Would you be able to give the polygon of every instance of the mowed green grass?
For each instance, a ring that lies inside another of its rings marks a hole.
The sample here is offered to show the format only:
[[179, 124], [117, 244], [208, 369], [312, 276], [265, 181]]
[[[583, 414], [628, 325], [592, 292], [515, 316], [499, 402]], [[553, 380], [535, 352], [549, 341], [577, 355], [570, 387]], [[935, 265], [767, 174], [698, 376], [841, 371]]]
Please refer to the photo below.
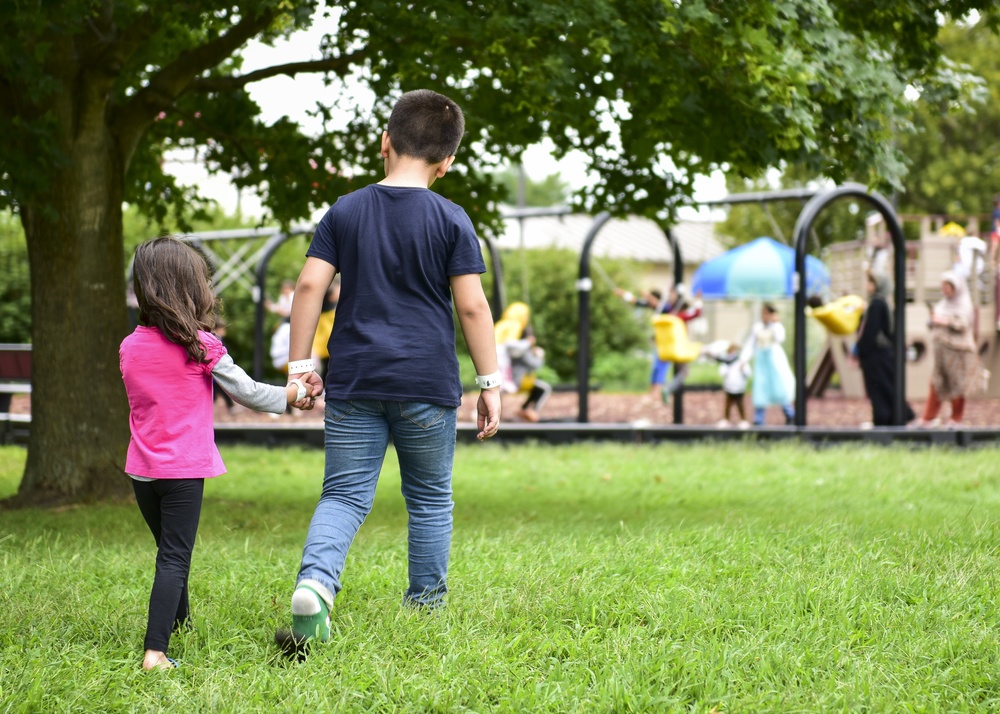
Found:
[[[459, 446], [455, 471], [456, 520], [448, 607], [432, 616], [400, 607], [406, 580], [405, 514], [391, 449], [373, 512], [354, 543], [333, 617], [333, 638], [302, 663], [288, 663], [272, 643], [273, 630], [289, 622], [289, 602], [303, 539], [322, 480], [320, 450], [224, 448], [230, 474], [209, 482], [190, 584], [196, 631], [175, 636], [170, 653], [184, 662], [180, 670], [143, 674], [139, 666], [154, 553], [153, 541], [133, 503], [0, 513], [0, 712], [818, 712], [979, 712], [1000, 710], [998, 586], [1000, 582], [1000, 453], [996, 450], [939, 450], [847, 446], [828, 449], [748, 443], [698, 445]], [[0, 448], [0, 496], [15, 491], [25, 456], [18, 448]]]

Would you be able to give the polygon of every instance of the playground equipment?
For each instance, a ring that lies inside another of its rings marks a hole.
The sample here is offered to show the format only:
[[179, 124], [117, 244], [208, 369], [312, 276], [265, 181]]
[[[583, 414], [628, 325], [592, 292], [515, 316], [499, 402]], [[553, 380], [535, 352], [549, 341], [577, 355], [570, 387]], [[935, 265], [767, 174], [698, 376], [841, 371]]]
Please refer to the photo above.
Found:
[[529, 392], [535, 384], [535, 374], [526, 374], [517, 385], [512, 382], [512, 370], [509, 343], [514, 343], [520, 341], [529, 323], [530, 317], [530, 308], [524, 302], [514, 302], [507, 306], [500, 319], [495, 324], [495, 340], [500, 370], [504, 377], [503, 390], [507, 392]]
[[[600, 231], [611, 218], [611, 213], [604, 211], [595, 216], [581, 249], [576, 287], [578, 295], [578, 335], [577, 360], [578, 423], [587, 423], [589, 419], [590, 331], [590, 293], [594, 285], [590, 275], [592, 247]], [[673, 258], [674, 284], [683, 283], [683, 264], [679, 244], [671, 231], [666, 228], [665, 237], [672, 250]], [[674, 424], [683, 424], [683, 384], [680, 389], [674, 393], [673, 408]], [[675, 363], [674, 372], [678, 371]]]
[[827, 337], [819, 356], [812, 364], [807, 379], [807, 397], [821, 397], [831, 382], [834, 375], [839, 375], [841, 391], [844, 396], [851, 398], [861, 398], [865, 396], [863, 377], [860, 369], [850, 358], [852, 339], [858, 328], [865, 306], [864, 300], [856, 295], [849, 295], [816, 308], [806, 308], [807, 313], [819, 321], [827, 329]]
[[807, 397], [821, 397], [831, 382], [834, 375], [839, 375], [842, 394], [850, 398], [861, 398], [865, 396], [863, 377], [859, 367], [850, 360], [850, 352], [853, 336], [858, 329], [865, 306], [864, 300], [856, 295], [848, 295], [816, 308], [806, 307], [807, 314], [818, 320], [827, 329], [827, 337], [819, 356], [812, 364], [807, 379]]
[[524, 302], [514, 302], [507, 306], [500, 319], [495, 324], [495, 340], [498, 347], [508, 342], [521, 339], [522, 334], [529, 322], [530, 310]]
[[[992, 375], [983, 398], [1000, 398], [1000, 337], [996, 329], [999, 282], [995, 273], [980, 269], [985, 267], [984, 256], [977, 250], [970, 256], [961, 255], [969, 246], [967, 238], [979, 234], [978, 217], [970, 217], [963, 228], [943, 215], [899, 215], [902, 226], [916, 224], [918, 239], [905, 241], [904, 303], [906, 372], [905, 393], [907, 399], [926, 398], [934, 354], [928, 323], [931, 306], [941, 298], [941, 273], [965, 262], [971, 270], [968, 280], [971, 296], [977, 311], [979, 354], [984, 366]], [[863, 293], [867, 269], [874, 268], [874, 263], [895, 260], [895, 249], [885, 237], [886, 226], [883, 218], [878, 216], [867, 222], [865, 239], [838, 243], [829, 247], [826, 261], [831, 271], [831, 293]], [[864, 397], [859, 368], [846, 359], [845, 346], [850, 341], [831, 331], [826, 344], [810, 372], [809, 396], [820, 396], [833, 373], [839, 373], [843, 393], [849, 397]]]
[[862, 314], [865, 308], [865, 301], [857, 295], [848, 295], [816, 308], [807, 308], [807, 313], [816, 319], [833, 335], [853, 335], [859, 327]]
[[[865, 201], [879, 213], [887, 226], [892, 245], [900, 249], [893, 259], [890, 274], [894, 276], [896, 304], [906, 303], [903, 281], [905, 274], [905, 238], [891, 204], [883, 197], [856, 183], [848, 183], [832, 189], [794, 189], [729, 195], [719, 200], [700, 202], [704, 206], [754, 203], [763, 205], [770, 201], [793, 200], [807, 201], [796, 222], [794, 234], [795, 262], [795, 278], [793, 284], [795, 298], [794, 317], [794, 372], [796, 376], [795, 427], [806, 426], [807, 367], [806, 362], [806, 287], [805, 282], [807, 257], [806, 248], [812, 228], [820, 212], [832, 202], [846, 197]], [[896, 399], [893, 407], [894, 423], [902, 425], [904, 410], [904, 385], [906, 373], [904, 336], [906, 319], [904, 311], [897, 310], [895, 316], [896, 364]], [[863, 281], [863, 274], [859, 270], [858, 281]], [[585, 275], [581, 260], [581, 276]], [[861, 290], [850, 290], [855, 294]]]
[[[589, 333], [591, 280], [590, 275], [590, 256], [592, 245], [604, 224], [610, 219], [610, 213], [602, 212], [596, 216], [581, 249], [577, 286], [579, 311], [578, 318], [577, 383], [579, 403], [578, 422], [588, 423], [588, 409], [590, 357]], [[704, 206], [749, 203], [765, 204], [770, 201], [791, 200], [810, 200], [802, 214], [812, 206], [812, 213], [805, 224], [805, 235], [810, 230], [816, 213], [828, 202], [848, 193], [877, 202], [889, 217], [893, 216], [890, 206], [883, 198], [871, 199], [866, 188], [857, 184], [849, 184], [831, 191], [822, 189], [796, 189], [729, 195], [720, 200], [698, 202]], [[797, 320], [801, 315], [802, 325], [796, 324], [796, 340], [801, 334], [802, 344], [796, 344], [797, 355], [801, 353], [803, 364], [796, 363], [797, 384], [804, 390], [805, 319], [805, 280], [795, 280]], [[666, 237], [673, 250], [674, 276], [675, 283], [683, 282], [683, 265], [679, 244], [670, 231], [665, 229]], [[795, 270], [798, 275], [806, 275], [805, 237], [796, 245]], [[683, 424], [683, 389], [674, 395], [674, 424]], [[800, 401], [803, 406], [796, 409], [796, 426], [805, 425], [805, 394], [803, 390], [800, 398], [797, 394], [797, 406]], [[896, 413], [901, 416], [903, 400], [900, 394]], [[815, 204], [817, 198], [824, 199], [819, 204]]]
[[695, 360], [701, 355], [703, 346], [701, 342], [690, 341], [685, 322], [675, 315], [667, 314], [661, 314], [652, 319], [654, 329], [655, 341], [660, 359], [666, 362], [686, 364]]
[[[946, 220], [931, 216], [901, 218], [920, 222], [920, 239], [906, 242], [891, 206], [881, 197], [854, 183], [832, 189], [801, 189], [733, 195], [701, 205], [716, 205], [787, 200], [808, 201], [796, 227], [796, 272], [805, 275], [805, 242], [817, 214], [832, 201], [846, 196], [868, 201], [879, 211], [869, 223], [867, 240], [835, 244], [824, 257], [831, 274], [831, 292], [836, 295], [863, 294], [866, 267], [875, 261], [869, 247], [878, 244], [895, 285], [895, 304], [906, 304], [906, 310], [896, 310], [898, 377], [901, 381], [897, 416], [902, 414], [902, 399], [926, 396], [932, 353], [926, 326], [929, 310], [927, 304], [939, 297], [940, 274], [955, 263], [956, 239], [938, 235]], [[218, 282], [239, 282], [255, 294], [258, 310], [255, 334], [254, 377], [261, 380], [265, 351], [263, 293], [269, 260], [281, 244], [296, 235], [311, 232], [311, 227], [285, 232], [277, 230], [225, 231], [193, 235], [188, 238], [201, 243], [215, 239], [253, 239], [266, 241], [260, 249], [250, 248], [213, 259], [217, 268], [225, 266], [225, 273], [217, 273]], [[611, 215], [603, 212], [594, 218], [581, 250], [577, 284], [579, 315], [577, 360], [578, 422], [588, 422], [590, 289], [590, 247]], [[969, 281], [974, 301], [979, 307], [980, 349], [985, 367], [992, 373], [985, 397], [1000, 397], [1000, 349], [996, 329], [999, 282], [989, 275]], [[796, 291], [795, 325], [796, 425], [805, 426], [806, 387], [822, 382], [818, 362], [813, 367], [814, 378], [805, 378], [805, 293]], [[832, 334], [836, 344], [827, 349], [827, 382], [837, 372], [846, 395], [864, 396], [859, 370], [847, 360], [847, 335]], [[495, 314], [502, 312], [503, 302], [500, 257], [492, 241], [485, 239], [494, 278], [492, 305]], [[664, 236], [673, 250], [674, 281], [683, 282], [683, 268], [679, 245], [667, 228]], [[682, 391], [673, 400], [674, 423], [683, 423]], [[978, 225], [969, 222], [968, 234], [978, 234]], [[256, 271], [256, 284], [244, 278], [250, 271]], [[530, 217], [528, 208], [522, 217]]]

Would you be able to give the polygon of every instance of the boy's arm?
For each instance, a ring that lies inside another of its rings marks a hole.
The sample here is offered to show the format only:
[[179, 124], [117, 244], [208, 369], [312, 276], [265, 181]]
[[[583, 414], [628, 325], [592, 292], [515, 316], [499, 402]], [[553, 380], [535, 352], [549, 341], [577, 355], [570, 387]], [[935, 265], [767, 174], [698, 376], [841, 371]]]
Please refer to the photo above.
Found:
[[[457, 314], [477, 375], [491, 375], [499, 373], [493, 320], [489, 305], [482, 288], [480, 277], [477, 273], [450, 277], [450, 281]], [[479, 433], [476, 437], [482, 440], [495, 435], [499, 427], [501, 411], [499, 383], [496, 387], [482, 389], [477, 404]]]
[[[324, 297], [337, 272], [335, 266], [318, 258], [308, 256], [296, 284], [290, 317], [289, 372], [289, 380], [299, 377], [308, 385], [309, 397], [314, 397], [321, 393], [323, 388], [322, 380], [314, 370], [305, 372], [291, 369], [292, 363], [303, 360], [312, 360], [312, 344], [322, 307]], [[294, 404], [299, 408], [312, 408], [312, 401], [308, 398]]]

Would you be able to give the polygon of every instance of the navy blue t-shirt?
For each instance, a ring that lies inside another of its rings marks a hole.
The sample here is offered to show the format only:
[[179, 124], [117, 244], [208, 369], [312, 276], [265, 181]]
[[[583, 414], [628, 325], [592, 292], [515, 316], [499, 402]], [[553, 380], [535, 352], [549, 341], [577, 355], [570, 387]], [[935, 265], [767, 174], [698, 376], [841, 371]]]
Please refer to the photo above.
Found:
[[485, 265], [475, 229], [463, 209], [428, 189], [372, 185], [340, 197], [320, 221], [306, 255], [330, 262], [342, 275], [340, 299], [330, 340], [326, 388], [328, 396], [337, 399], [374, 399], [424, 402], [457, 408], [462, 394], [456, 348], [450, 276], [485, 273]]

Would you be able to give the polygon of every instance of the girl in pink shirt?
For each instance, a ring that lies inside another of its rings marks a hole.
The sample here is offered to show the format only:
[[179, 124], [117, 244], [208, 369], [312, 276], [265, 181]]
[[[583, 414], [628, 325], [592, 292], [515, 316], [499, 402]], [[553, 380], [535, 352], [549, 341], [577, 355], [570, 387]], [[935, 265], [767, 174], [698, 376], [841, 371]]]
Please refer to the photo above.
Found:
[[139, 245], [133, 263], [133, 287], [139, 304], [139, 327], [120, 344], [120, 366], [130, 406], [131, 437], [124, 470], [131, 477], [138, 506], [157, 543], [156, 567], [150, 599], [143, 669], [176, 667], [177, 663], [166, 655], [172, 631], [189, 623], [187, 582], [201, 508], [204, 480], [226, 472], [214, 440], [213, 409], [213, 377], [236, 402], [256, 410], [281, 414], [289, 403], [309, 409], [322, 387], [318, 380], [293, 380], [285, 388], [253, 381], [230, 357], [220, 340], [210, 332], [216, 323], [218, 302], [211, 287], [208, 265], [200, 253], [176, 238], [160, 237]]

